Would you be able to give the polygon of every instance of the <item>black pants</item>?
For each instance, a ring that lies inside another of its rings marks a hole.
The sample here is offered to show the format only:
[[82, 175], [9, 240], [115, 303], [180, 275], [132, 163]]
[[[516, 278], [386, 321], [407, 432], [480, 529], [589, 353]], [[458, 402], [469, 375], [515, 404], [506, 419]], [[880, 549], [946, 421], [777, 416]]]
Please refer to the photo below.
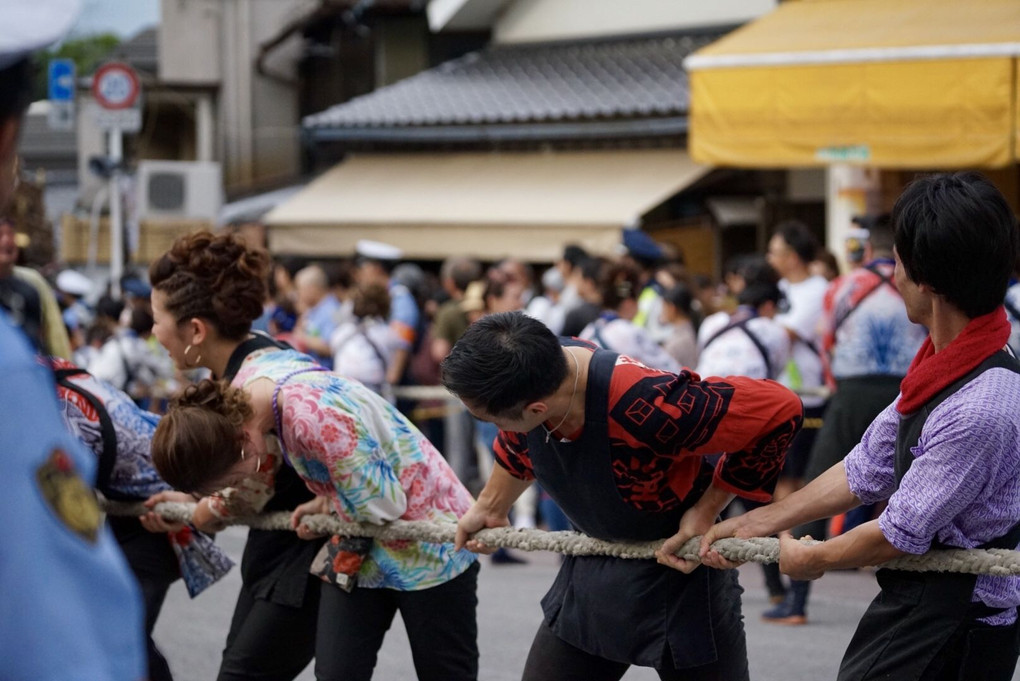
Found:
[[148, 678], [151, 681], [172, 681], [172, 675], [166, 660], [156, 646], [152, 637], [152, 633], [169, 588], [179, 577], [179, 565], [166, 535], [162, 533], [151, 533], [143, 528], [137, 518], [131, 517], [110, 516], [107, 521], [119, 545], [140, 588], [144, 604]]
[[981, 603], [971, 601], [976, 576], [928, 572], [902, 572], [882, 568], [876, 575], [881, 589], [862, 618], [845, 654], [837, 677], [839, 681], [876, 681], [888, 679], [919, 679], [926, 681], [1008, 681], [1012, 678], [1020, 650], [1020, 625], [990, 626], [979, 621], [996, 611]]
[[984, 681], [1009, 681], [1013, 678], [1020, 650], [1019, 625], [1015, 622], [1007, 626], [993, 626], [976, 623], [961, 628], [950, 641], [944, 653], [939, 655], [925, 676], [935, 681], [967, 681], [972, 678]]
[[[872, 422], [896, 397], [899, 391], [900, 377], [888, 376], [868, 376], [837, 381], [837, 390], [829, 402], [822, 426], [818, 431], [811, 450], [804, 478], [805, 483], [811, 482], [844, 458], [857, 445]], [[793, 529], [793, 535], [798, 538], [809, 535], [815, 539], [822, 540], [827, 539], [829, 518], [807, 522]]]
[[[712, 633], [717, 653], [717, 661], [708, 664], [680, 669], [676, 668], [669, 650], [665, 650], [663, 660], [655, 669], [662, 681], [747, 681], [749, 676], [746, 641], [739, 598], [734, 603], [734, 595], [741, 593], [735, 574], [711, 580], [709, 599], [713, 618]], [[619, 681], [631, 665], [626, 663], [611, 661], [586, 652], [560, 639], [543, 619], [532, 645], [522, 677], [524, 681]]]
[[[619, 681], [629, 669], [629, 664], [611, 661], [585, 652], [558, 638], [543, 620], [533, 641], [522, 677], [524, 681]], [[742, 645], [742, 650], [720, 650], [720, 659], [712, 664], [677, 670], [668, 656], [656, 671], [662, 681], [745, 681], [749, 678], [746, 650], [746, 645]]]
[[307, 666], [314, 656], [315, 636], [321, 580], [316, 577], [309, 576], [303, 607], [295, 608], [252, 597], [246, 587], [242, 586], [235, 609], [217, 681], [291, 681]]
[[169, 588], [177, 578], [158, 574], [157, 575], [135, 572], [141, 590], [145, 609], [145, 625], [149, 681], [172, 681], [172, 676], [167, 662], [156, 646], [152, 637], [152, 632]]
[[351, 593], [323, 584], [320, 604], [315, 673], [319, 681], [366, 681], [371, 679], [381, 644], [395, 614], [399, 610], [408, 635], [418, 681], [475, 681], [478, 671], [477, 625], [476, 619], [477, 599], [476, 593], [479, 568], [477, 561], [465, 572], [447, 583], [420, 591], [398, 591], [391, 589], [355, 588]]

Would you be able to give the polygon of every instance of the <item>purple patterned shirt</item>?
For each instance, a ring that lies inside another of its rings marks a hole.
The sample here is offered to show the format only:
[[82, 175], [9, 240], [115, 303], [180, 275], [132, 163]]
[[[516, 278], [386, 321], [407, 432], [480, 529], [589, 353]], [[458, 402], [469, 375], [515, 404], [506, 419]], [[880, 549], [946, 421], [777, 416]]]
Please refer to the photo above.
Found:
[[[927, 419], [917, 447], [912, 449], [915, 459], [897, 490], [894, 472], [895, 443], [899, 416], [895, 409], [899, 397], [877, 417], [853, 451], [844, 459], [849, 488], [864, 504], [888, 499], [888, 506], [879, 519], [879, 527], [888, 541], [899, 550], [914, 554], [925, 553], [934, 539], [951, 546], [969, 549], [1003, 535], [1020, 519], [1020, 386], [1020, 375], [1003, 368], [990, 368], [940, 404]], [[997, 577], [980, 575], [975, 586], [974, 598], [993, 608], [1014, 608], [1020, 604], [1020, 577]], [[1009, 624], [1017, 618], [1015, 609], [984, 620], [994, 624]]]

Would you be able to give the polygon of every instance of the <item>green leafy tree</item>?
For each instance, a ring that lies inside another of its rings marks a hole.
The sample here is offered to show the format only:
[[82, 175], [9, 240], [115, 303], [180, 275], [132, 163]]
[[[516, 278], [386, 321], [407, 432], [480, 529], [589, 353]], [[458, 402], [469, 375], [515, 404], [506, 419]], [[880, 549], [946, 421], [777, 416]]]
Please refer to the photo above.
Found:
[[46, 99], [48, 95], [48, 63], [51, 59], [66, 58], [73, 60], [75, 64], [77, 76], [87, 75], [93, 72], [104, 58], [120, 43], [120, 38], [116, 35], [109, 32], [67, 40], [38, 58], [39, 67], [36, 80], [35, 99]]

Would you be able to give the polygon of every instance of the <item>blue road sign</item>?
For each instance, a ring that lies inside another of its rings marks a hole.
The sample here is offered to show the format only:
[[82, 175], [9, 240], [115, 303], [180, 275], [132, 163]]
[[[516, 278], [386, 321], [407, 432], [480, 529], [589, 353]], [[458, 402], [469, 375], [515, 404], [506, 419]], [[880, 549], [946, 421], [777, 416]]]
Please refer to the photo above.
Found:
[[49, 62], [48, 75], [48, 97], [50, 101], [56, 101], [60, 102], [73, 101], [75, 97], [75, 63], [69, 59], [54, 59]]

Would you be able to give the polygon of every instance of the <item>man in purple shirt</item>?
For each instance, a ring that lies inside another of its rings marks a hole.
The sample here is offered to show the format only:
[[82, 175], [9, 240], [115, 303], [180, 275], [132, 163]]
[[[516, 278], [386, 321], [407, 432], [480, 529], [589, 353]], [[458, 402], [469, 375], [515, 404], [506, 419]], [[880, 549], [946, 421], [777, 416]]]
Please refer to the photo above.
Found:
[[[719, 568], [736, 566], [709, 548], [717, 538], [763, 536], [874, 501], [889, 500], [881, 517], [822, 544], [804, 545], [785, 535], [781, 540], [780, 568], [795, 579], [815, 579], [828, 570], [879, 564], [902, 555], [923, 553], [933, 548], [1017, 548], [1020, 538], [1020, 430], [1016, 426], [1020, 405], [1020, 363], [1003, 349], [1010, 332], [1002, 304], [1018, 245], [1017, 223], [1009, 206], [997, 189], [979, 174], [935, 175], [909, 185], [892, 212], [895, 231], [895, 280], [911, 320], [929, 328], [930, 334], [909, 368], [897, 399], [876, 418], [852, 453], [807, 486], [776, 503], [716, 525], [704, 535], [700, 550], [704, 564]], [[840, 666], [839, 680], [893, 678], [1010, 680], [1018, 657], [1017, 606], [1020, 602], [1020, 578], [900, 571], [884, 568], [876, 574], [882, 590], [863, 617]], [[680, 548], [666, 542], [659, 560], [678, 566], [669, 554]]]

